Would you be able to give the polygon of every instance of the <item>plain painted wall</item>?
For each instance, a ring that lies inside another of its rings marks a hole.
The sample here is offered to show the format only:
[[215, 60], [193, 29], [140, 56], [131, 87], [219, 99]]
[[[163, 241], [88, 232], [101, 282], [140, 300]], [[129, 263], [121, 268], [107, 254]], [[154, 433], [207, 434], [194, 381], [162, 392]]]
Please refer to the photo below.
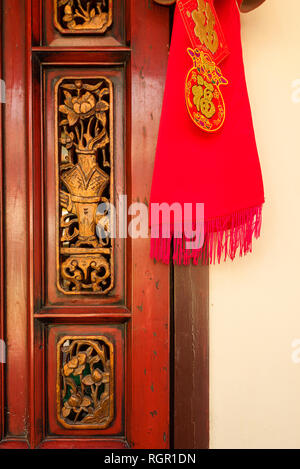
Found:
[[300, 364], [292, 361], [292, 342], [300, 337], [300, 120], [300, 23], [300, 0], [266, 0], [266, 3], [253, 12], [241, 15], [244, 58], [248, 89], [264, 181], [266, 202], [264, 208], [261, 240], [255, 241], [253, 253], [244, 258], [214, 266], [210, 270], [210, 396], [211, 448], [300, 448]]

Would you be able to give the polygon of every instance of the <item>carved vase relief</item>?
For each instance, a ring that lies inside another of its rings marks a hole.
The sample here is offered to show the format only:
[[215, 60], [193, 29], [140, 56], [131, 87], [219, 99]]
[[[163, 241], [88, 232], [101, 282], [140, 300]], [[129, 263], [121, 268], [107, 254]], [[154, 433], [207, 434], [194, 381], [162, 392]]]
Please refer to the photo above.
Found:
[[54, 0], [54, 23], [56, 28], [63, 34], [70, 33], [75, 33], [86, 34], [84, 33], [100, 34], [104, 33], [112, 24], [112, 0]]
[[106, 337], [100, 336], [96, 337], [72, 336], [65, 336], [57, 343], [57, 419], [65, 428], [86, 429], [104, 429], [110, 425], [114, 417], [114, 350], [113, 345]]
[[113, 245], [109, 234], [110, 230], [109, 203], [113, 203], [112, 185], [113, 179], [113, 120], [112, 108], [113, 98], [112, 83], [106, 78], [81, 79], [63, 78], [56, 86], [57, 105], [56, 110], [57, 115], [58, 183], [57, 191], [58, 227], [57, 260], [58, 289], [66, 294], [106, 294], [113, 286]]

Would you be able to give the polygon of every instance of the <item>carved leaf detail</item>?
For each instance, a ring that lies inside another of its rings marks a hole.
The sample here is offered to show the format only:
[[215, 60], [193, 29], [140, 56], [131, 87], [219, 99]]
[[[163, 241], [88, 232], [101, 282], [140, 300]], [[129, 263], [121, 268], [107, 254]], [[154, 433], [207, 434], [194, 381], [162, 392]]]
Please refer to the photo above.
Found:
[[[57, 392], [59, 404], [58, 413], [58, 420], [64, 425], [89, 428], [89, 425], [95, 425], [105, 429], [111, 422], [114, 414], [113, 403], [113, 373], [112, 356], [113, 346], [108, 340], [101, 337], [82, 337], [81, 339], [69, 337], [60, 339], [62, 344], [68, 339], [70, 345], [66, 346], [62, 345], [58, 350], [59, 368], [61, 371], [59, 375]], [[94, 363], [99, 363], [99, 367], [94, 370]], [[100, 368], [106, 370], [103, 373]]]
[[87, 32], [92, 32], [100, 34], [104, 33], [108, 29], [112, 22], [112, 0], [55, 0], [55, 17], [54, 22], [57, 29], [63, 34], [69, 31], [76, 33], [84, 34]]

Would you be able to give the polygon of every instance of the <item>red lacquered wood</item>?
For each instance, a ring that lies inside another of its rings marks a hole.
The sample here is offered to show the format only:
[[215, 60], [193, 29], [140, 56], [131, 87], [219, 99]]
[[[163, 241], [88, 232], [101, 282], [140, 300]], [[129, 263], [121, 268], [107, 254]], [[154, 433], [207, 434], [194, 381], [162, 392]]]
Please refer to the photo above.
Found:
[[[83, 297], [76, 299], [59, 295], [55, 287], [53, 229], [55, 217], [54, 192], [54, 116], [52, 83], [61, 74], [71, 76], [105, 74], [115, 80], [115, 126], [116, 183], [119, 193], [128, 193], [128, 202], [141, 201], [148, 203], [167, 60], [169, 33], [169, 12], [147, 1], [127, 2], [125, 33], [123, 9], [119, 9], [115, 24], [118, 30], [113, 43], [102, 38], [98, 45], [81, 38], [71, 45], [62, 37], [53, 38], [53, 23], [40, 21], [45, 13], [45, 4], [37, 0], [4, 0], [4, 76], [7, 82], [9, 111], [5, 115], [5, 172], [6, 184], [5, 203], [6, 269], [5, 274], [7, 302], [6, 327], [9, 349], [6, 388], [8, 413], [6, 430], [10, 436], [28, 435], [30, 447], [75, 448], [120, 448], [128, 446], [127, 440], [133, 448], [169, 448], [169, 269], [149, 260], [150, 240], [127, 240], [116, 252], [117, 273], [115, 290], [109, 299]], [[83, 431], [84, 439], [58, 427], [55, 417], [55, 395], [56, 361], [55, 331], [71, 331], [75, 336], [88, 331], [111, 333], [114, 337], [116, 349], [116, 397], [117, 415], [112, 427], [103, 432]], [[25, 440], [4, 440], [3, 445], [25, 445]], [[131, 48], [124, 46], [132, 39]]]
[[8, 440], [4, 440], [0, 441], [0, 449], [29, 449], [29, 445], [27, 441], [25, 440], [20, 440], [22, 439], [17, 440], [11, 439], [6, 439]]
[[[4, 341], [5, 340], [4, 333], [4, 287], [3, 280], [4, 268], [3, 245], [3, 185], [1, 182], [0, 187], [0, 339]], [[0, 441], [4, 434], [4, 368], [4, 364], [0, 362]], [[3, 122], [2, 117], [4, 104], [0, 104], [0, 180], [3, 181], [3, 160], [2, 143], [3, 145], [2, 136], [2, 124]], [[0, 34], [0, 77], [2, 80], [2, 38]], [[2, 0], [0, 0], [0, 27], [2, 31]]]
[[[168, 448], [169, 444], [169, 270], [167, 266], [153, 263], [149, 256], [150, 250], [150, 239], [132, 239], [131, 252], [132, 284], [132, 306], [133, 320], [130, 328], [132, 351], [128, 358], [128, 367], [130, 398], [127, 417], [129, 442], [133, 448]], [[131, 68], [132, 91], [131, 158], [131, 195], [133, 201], [149, 202], [151, 181], [167, 63], [169, 36], [169, 11], [151, 2], [144, 0], [139, 2], [131, 1], [131, 45], [132, 49]]]
[[126, 307], [116, 307], [112, 306], [100, 307], [90, 306], [64, 307], [48, 307], [42, 308], [39, 312], [34, 314], [34, 317], [44, 322], [53, 322], [68, 323], [73, 322], [79, 323], [88, 321], [91, 323], [93, 320], [95, 323], [107, 321], [114, 322], [125, 322], [132, 317], [131, 311]]
[[129, 446], [126, 440], [118, 439], [95, 439], [83, 439], [73, 438], [72, 440], [68, 439], [61, 438], [59, 439], [46, 439], [39, 445], [38, 449], [96, 449], [97, 447], [103, 449], [127, 449]]
[[30, 3], [30, 10], [28, 9], [29, 16], [27, 17], [30, 19], [32, 34], [31, 40], [32, 44], [38, 46], [42, 45], [43, 27], [43, 7], [42, 2], [38, 1], [34, 1], [32, 2], [31, 0], [27, 3]]
[[46, 343], [46, 328], [43, 323], [36, 320], [34, 320], [32, 326], [34, 330], [33, 343], [33, 359], [31, 365], [32, 369], [30, 397], [30, 417], [29, 438], [30, 447], [33, 448], [37, 447], [43, 439], [46, 432], [46, 423], [44, 417], [46, 413], [47, 403], [46, 394], [47, 396], [47, 383], [45, 379], [45, 374], [46, 354], [47, 350]]
[[[40, 99], [41, 92], [38, 86], [34, 86], [32, 79], [34, 68], [31, 52], [32, 30], [32, 24], [30, 20], [32, 13], [32, 0], [25, 2], [26, 10], [26, 79], [25, 85], [26, 97], [26, 119], [27, 141], [27, 172], [28, 206], [27, 231], [29, 235], [28, 242], [28, 356], [29, 403], [28, 416], [28, 433], [29, 445], [34, 448], [41, 441], [41, 425], [42, 421], [40, 417], [43, 404], [42, 400], [43, 384], [40, 371], [42, 350], [40, 335], [43, 334], [41, 328], [35, 327], [33, 315], [34, 310], [41, 305], [41, 295], [37, 293], [41, 291], [42, 270], [41, 265], [38, 261], [42, 256], [42, 235], [43, 231], [42, 226], [42, 197], [36, 197], [36, 194], [42, 193], [40, 185], [34, 184], [34, 174], [38, 182], [41, 179], [37, 177], [42, 174], [42, 169], [39, 161], [34, 161], [34, 152], [37, 153], [40, 148], [40, 132], [35, 130], [40, 128], [41, 122], [38, 115], [35, 114], [35, 118], [33, 121], [32, 117]], [[34, 231], [34, 219], [40, 220], [38, 237]], [[40, 378], [35, 382], [36, 377]], [[35, 1], [33, 6], [37, 6]], [[33, 101], [33, 95], [36, 97]]]
[[5, 187], [5, 267], [6, 321], [7, 359], [5, 380], [6, 392], [6, 403], [8, 411], [6, 415], [6, 432], [11, 435], [20, 436], [26, 434], [28, 423], [27, 409], [28, 405], [28, 368], [27, 325], [28, 295], [27, 280], [28, 276], [27, 249], [28, 232], [27, 227], [27, 184], [26, 177], [27, 167], [25, 82], [26, 54], [25, 15], [25, 2], [20, 0], [2, 0], [3, 22], [2, 36], [3, 40], [3, 74], [6, 84], [6, 98], [4, 127]]
[[33, 47], [32, 51], [39, 59], [42, 64], [60, 64], [64, 65], [68, 64], [75, 65], [84, 65], [88, 66], [92, 64], [103, 65], [107, 67], [119, 65], [123, 65], [130, 55], [130, 48], [126, 47], [115, 48], [109, 47], [98, 48], [92, 47], [86, 48], [80, 47], [76, 48], [72, 47], [68, 49], [64, 48], [57, 48], [53, 49], [45, 47]]

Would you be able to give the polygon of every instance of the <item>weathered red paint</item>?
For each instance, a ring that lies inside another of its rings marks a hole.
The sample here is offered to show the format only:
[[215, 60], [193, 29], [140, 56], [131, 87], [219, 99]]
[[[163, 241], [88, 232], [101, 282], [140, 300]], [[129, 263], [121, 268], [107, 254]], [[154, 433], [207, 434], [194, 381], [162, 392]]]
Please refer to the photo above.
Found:
[[[169, 293], [170, 283], [168, 267], [153, 263], [149, 258], [150, 241], [143, 239], [132, 241], [131, 255], [133, 288], [132, 303], [133, 320], [130, 326], [133, 353], [130, 362], [132, 379], [128, 381], [132, 387], [131, 418], [129, 422], [130, 443], [136, 448], [169, 448]], [[148, 201], [149, 197], [155, 150], [166, 71], [169, 39], [169, 30], [166, 26], [169, 21], [169, 11], [144, 0], [139, 2], [133, 2], [135, 6], [131, 10], [132, 35], [131, 39], [132, 49], [132, 150], [132, 184], [132, 201]], [[156, 287], [158, 280], [160, 284], [159, 291]]]

